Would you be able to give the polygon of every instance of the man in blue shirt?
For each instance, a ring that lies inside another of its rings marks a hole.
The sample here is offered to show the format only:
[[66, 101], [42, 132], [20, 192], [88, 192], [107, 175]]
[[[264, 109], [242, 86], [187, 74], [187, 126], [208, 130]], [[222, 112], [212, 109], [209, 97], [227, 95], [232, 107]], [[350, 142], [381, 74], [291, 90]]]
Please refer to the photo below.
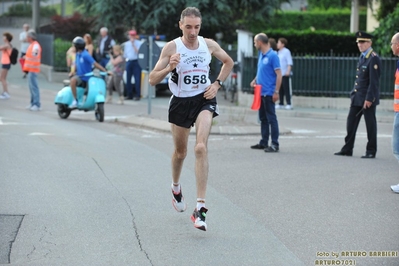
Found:
[[[259, 53], [257, 71], [257, 75], [251, 83], [250, 85], [254, 88], [256, 84], [261, 85], [261, 105], [259, 111], [259, 118], [261, 122], [261, 141], [257, 144], [250, 147], [253, 149], [262, 149], [266, 152], [279, 152], [279, 144], [278, 140], [279, 134], [279, 130], [277, 118], [275, 110], [275, 103], [279, 97], [279, 89], [281, 85], [282, 77], [279, 58], [277, 54], [271, 47], [267, 35], [263, 33], [259, 33], [254, 38], [254, 46], [258, 49]], [[271, 136], [271, 146], [268, 145], [270, 134]]]
[[77, 108], [77, 101], [76, 86], [85, 87], [87, 82], [90, 77], [88, 76], [83, 76], [86, 74], [92, 72], [92, 68], [93, 66], [99, 69], [104, 72], [107, 72], [107, 70], [94, 60], [92, 56], [88, 52], [85, 48], [85, 40], [81, 37], [74, 37], [73, 44], [76, 49], [76, 59], [75, 63], [76, 75], [72, 76], [70, 80], [70, 85], [74, 99], [72, 103], [68, 108]]

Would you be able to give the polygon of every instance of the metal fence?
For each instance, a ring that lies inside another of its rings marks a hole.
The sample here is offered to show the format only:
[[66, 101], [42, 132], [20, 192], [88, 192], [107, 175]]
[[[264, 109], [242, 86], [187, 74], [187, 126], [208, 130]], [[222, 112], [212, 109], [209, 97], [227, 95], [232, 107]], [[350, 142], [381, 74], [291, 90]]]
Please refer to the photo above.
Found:
[[[337, 97], [348, 97], [349, 93], [353, 87], [356, 74], [357, 63], [359, 58], [358, 55], [293, 55], [293, 65], [292, 88], [293, 94], [299, 96]], [[380, 94], [381, 98], [393, 98], [393, 93], [394, 76], [396, 68], [396, 63], [397, 59], [393, 58], [381, 58], [382, 63], [381, 67], [380, 90]], [[253, 89], [248, 85], [256, 75], [257, 63], [257, 57], [244, 57], [242, 76], [242, 90], [248, 92], [253, 93]]]

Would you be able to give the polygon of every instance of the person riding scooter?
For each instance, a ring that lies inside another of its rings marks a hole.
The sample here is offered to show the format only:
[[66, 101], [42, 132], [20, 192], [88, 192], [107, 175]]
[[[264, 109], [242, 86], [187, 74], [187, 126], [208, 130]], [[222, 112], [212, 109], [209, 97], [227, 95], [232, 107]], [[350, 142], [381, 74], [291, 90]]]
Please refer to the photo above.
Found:
[[88, 52], [85, 48], [85, 42], [82, 37], [78, 36], [73, 39], [73, 44], [76, 49], [76, 58], [75, 65], [76, 73], [71, 76], [70, 81], [70, 85], [71, 89], [74, 99], [69, 108], [76, 108], [78, 103], [77, 101], [76, 86], [82, 87], [86, 87], [87, 82], [89, 78], [88, 76], [85, 76], [85, 74], [92, 72], [92, 67], [97, 68], [104, 72], [107, 72], [107, 70], [94, 60], [94, 59]]

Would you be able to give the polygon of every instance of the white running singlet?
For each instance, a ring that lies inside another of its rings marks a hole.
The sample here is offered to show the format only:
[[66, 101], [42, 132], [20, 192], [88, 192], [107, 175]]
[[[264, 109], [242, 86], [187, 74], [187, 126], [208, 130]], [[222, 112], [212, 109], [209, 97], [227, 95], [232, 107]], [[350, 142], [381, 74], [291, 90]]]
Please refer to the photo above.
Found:
[[180, 63], [176, 67], [176, 71], [178, 75], [178, 80], [177, 84], [169, 78], [169, 87], [171, 92], [178, 97], [191, 97], [204, 92], [207, 87], [211, 84], [209, 77], [209, 66], [212, 57], [210, 53], [207, 45], [203, 37], [198, 36], [199, 46], [197, 50], [190, 50], [184, 45], [180, 37], [176, 38], [174, 41], [176, 45], [176, 53], [180, 53]]

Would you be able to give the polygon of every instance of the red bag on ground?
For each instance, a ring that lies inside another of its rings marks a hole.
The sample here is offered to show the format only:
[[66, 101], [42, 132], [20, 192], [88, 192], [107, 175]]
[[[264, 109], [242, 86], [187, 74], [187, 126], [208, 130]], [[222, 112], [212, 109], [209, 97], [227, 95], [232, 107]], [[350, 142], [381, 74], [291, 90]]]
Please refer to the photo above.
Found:
[[254, 91], [254, 95], [253, 102], [251, 108], [253, 110], [259, 110], [261, 105], [261, 85], [255, 85]]
[[21, 70], [24, 71], [23, 69], [25, 61], [25, 59], [24, 58], [20, 58], [19, 61], [19, 62], [21, 66]]

